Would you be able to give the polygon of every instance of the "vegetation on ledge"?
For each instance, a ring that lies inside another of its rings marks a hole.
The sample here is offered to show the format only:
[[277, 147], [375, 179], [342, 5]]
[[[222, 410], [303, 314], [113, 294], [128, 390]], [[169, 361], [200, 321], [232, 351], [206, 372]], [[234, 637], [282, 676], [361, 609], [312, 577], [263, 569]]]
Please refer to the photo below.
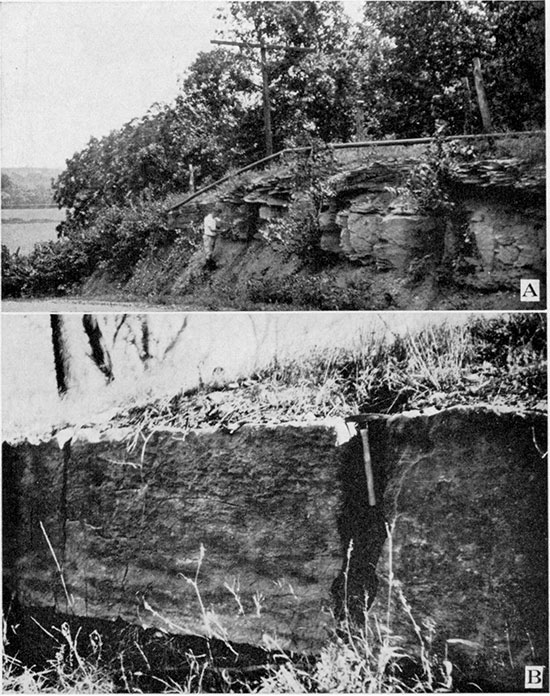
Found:
[[233, 432], [244, 424], [272, 424], [345, 416], [368, 412], [393, 414], [408, 410], [484, 403], [493, 406], [514, 407], [520, 410], [536, 409], [545, 411], [547, 398], [546, 323], [544, 315], [535, 313], [471, 318], [464, 325], [435, 325], [402, 335], [393, 335], [385, 338], [365, 336], [361, 347], [313, 353], [301, 361], [277, 362], [264, 370], [233, 383], [206, 386], [195, 392], [177, 394], [141, 407], [134, 407], [117, 417], [113, 424], [132, 427], [143, 434], [164, 426], [189, 430], [207, 426]]

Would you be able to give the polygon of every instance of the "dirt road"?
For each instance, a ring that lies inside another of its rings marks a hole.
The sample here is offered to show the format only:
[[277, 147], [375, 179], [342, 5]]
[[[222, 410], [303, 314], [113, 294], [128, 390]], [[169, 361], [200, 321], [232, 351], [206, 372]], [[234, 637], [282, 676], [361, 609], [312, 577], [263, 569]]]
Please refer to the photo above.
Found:
[[93, 313], [170, 312], [193, 311], [208, 311], [208, 307], [194, 306], [178, 304], [154, 304], [143, 301], [125, 301], [89, 298], [63, 298], [22, 299], [2, 301], [2, 312], [7, 313], [68, 313], [72, 312], [83, 313]]

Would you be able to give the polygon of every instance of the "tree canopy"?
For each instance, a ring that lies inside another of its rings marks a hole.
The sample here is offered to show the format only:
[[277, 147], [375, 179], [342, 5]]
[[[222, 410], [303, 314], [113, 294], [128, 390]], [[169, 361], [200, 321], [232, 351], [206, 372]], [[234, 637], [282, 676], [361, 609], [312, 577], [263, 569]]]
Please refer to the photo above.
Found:
[[[418, 2], [388, 0], [365, 2], [360, 22], [351, 22], [340, 2], [312, 1], [282, 2], [229, 2], [219, 11], [219, 38], [284, 47], [266, 50], [275, 148], [309, 143], [313, 137], [328, 141], [348, 141], [355, 137], [407, 137], [433, 134], [437, 122], [444, 121], [451, 133], [475, 132], [481, 129], [472, 74], [473, 57], [480, 58], [495, 127], [502, 130], [544, 127], [544, 2], [461, 0]], [[91, 138], [85, 149], [73, 155], [54, 184], [57, 205], [68, 208], [70, 225], [89, 225], [99, 209], [187, 191], [193, 178], [198, 186], [264, 154], [261, 78], [258, 49], [246, 47], [216, 48], [199, 54], [179, 83], [179, 91], [171, 105], [154, 105], [148, 112], [102, 138]], [[311, 48], [311, 52], [296, 51], [296, 47]]]

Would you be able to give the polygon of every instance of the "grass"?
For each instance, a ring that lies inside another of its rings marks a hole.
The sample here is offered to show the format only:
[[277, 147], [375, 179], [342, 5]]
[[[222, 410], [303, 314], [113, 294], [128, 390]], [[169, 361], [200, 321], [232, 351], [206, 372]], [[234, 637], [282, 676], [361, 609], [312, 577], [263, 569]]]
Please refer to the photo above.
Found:
[[60, 631], [64, 640], [55, 656], [44, 669], [37, 669], [33, 666], [25, 665], [15, 657], [6, 654], [7, 641], [4, 633], [4, 652], [2, 658], [2, 692], [39, 693], [70, 693], [79, 694], [83, 693], [92, 694], [116, 693], [115, 684], [108, 674], [98, 666], [97, 662], [101, 648], [101, 638], [98, 633], [96, 647], [96, 659], [90, 658], [85, 660], [81, 657], [77, 647], [78, 635], [74, 639], [65, 623]]
[[266, 367], [233, 382], [207, 385], [193, 392], [178, 393], [126, 411], [117, 417], [118, 424], [134, 426], [138, 434], [166, 426], [190, 430], [209, 425], [233, 431], [245, 423], [256, 424], [277, 423], [347, 416], [359, 412], [397, 413], [409, 409], [483, 403], [494, 406], [515, 406], [519, 408], [540, 408], [546, 403], [546, 328], [544, 316], [539, 314], [511, 314], [494, 317], [473, 317], [462, 325], [434, 324], [404, 334], [364, 335], [357, 345], [312, 351], [304, 358], [274, 361]]
[[[414, 655], [409, 654], [400, 647], [402, 639], [391, 632], [391, 611], [394, 582], [392, 568], [391, 529], [387, 527], [390, 550], [387, 582], [388, 588], [386, 611], [383, 624], [376, 614], [370, 615], [365, 609], [362, 626], [352, 620], [348, 612], [314, 662], [307, 669], [288, 662], [272, 670], [272, 674], [262, 680], [258, 693], [420, 693], [447, 692], [453, 691], [452, 664], [431, 652], [432, 634], [426, 639], [414, 618], [401, 589], [397, 589], [400, 600], [409, 616], [418, 640], [418, 652]], [[348, 552], [348, 570], [352, 547], [351, 543]], [[345, 583], [347, 587], [348, 574], [346, 570]]]
[[[191, 654], [187, 662], [189, 670], [184, 679], [163, 678], [154, 674], [155, 670], [136, 640], [137, 646], [159, 693], [199, 693], [212, 690], [208, 679], [212, 671], [218, 672], [216, 691], [260, 693], [418, 693], [449, 692], [453, 690], [452, 663], [431, 653], [432, 635], [427, 640], [416, 623], [402, 592], [398, 589], [400, 599], [408, 612], [419, 642], [417, 654], [409, 654], [400, 648], [401, 638], [391, 634], [391, 598], [393, 587], [393, 575], [390, 562], [387, 581], [389, 588], [385, 622], [364, 612], [362, 625], [356, 625], [347, 612], [318, 655], [308, 657], [286, 653], [279, 648], [275, 639], [265, 637], [272, 649], [270, 663], [251, 668], [221, 669], [215, 667], [216, 659], [209, 647], [204, 655], [197, 657]], [[17, 658], [4, 654], [2, 680], [3, 692], [44, 693], [143, 693], [132, 678], [137, 674], [126, 671], [122, 652], [107, 668], [102, 662], [103, 639], [97, 630], [88, 635], [93, 649], [85, 658], [81, 653], [80, 629], [73, 635], [66, 621], [60, 628], [40, 626], [59, 646], [54, 658], [42, 669], [22, 664]], [[220, 619], [207, 610], [201, 596], [198, 577], [205, 552], [202, 546], [194, 578], [181, 577], [194, 589], [208, 642], [213, 638], [220, 639], [235, 656], [240, 657], [229, 641], [229, 632], [223, 627]], [[4, 622], [4, 648], [10, 646]], [[352, 548], [351, 544], [348, 554], [348, 568]], [[389, 533], [391, 558], [391, 528]]]

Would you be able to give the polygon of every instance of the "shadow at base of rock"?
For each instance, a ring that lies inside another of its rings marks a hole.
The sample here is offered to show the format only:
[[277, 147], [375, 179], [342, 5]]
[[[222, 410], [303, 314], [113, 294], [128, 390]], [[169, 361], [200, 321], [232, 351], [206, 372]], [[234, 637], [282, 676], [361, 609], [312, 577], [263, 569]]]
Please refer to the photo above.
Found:
[[[70, 673], [77, 668], [81, 659], [93, 673], [94, 668], [112, 681], [117, 693], [160, 693], [166, 690], [182, 689], [186, 692], [219, 693], [250, 693], [262, 687], [262, 680], [271, 675], [278, 666], [289, 664], [308, 678], [310, 692], [318, 691], [314, 675], [319, 656], [280, 650], [267, 650], [253, 645], [194, 635], [169, 634], [154, 628], [143, 628], [120, 619], [112, 620], [69, 615], [48, 607], [24, 607], [13, 597], [4, 602], [6, 627], [4, 655], [16, 658], [21, 666], [43, 674], [47, 686], [56, 687], [56, 667]], [[458, 664], [453, 664], [451, 691], [455, 693], [501, 693], [522, 691], [522, 676], [518, 672], [505, 681], [490, 676], [486, 665], [479, 665], [480, 675], [472, 676], [472, 664], [465, 672]], [[387, 668], [388, 676], [398, 680], [401, 692], [417, 692], [420, 684], [427, 685], [427, 673], [421, 660], [406, 656], [395, 661]], [[433, 691], [442, 691], [442, 669], [434, 669]]]
[[[314, 662], [314, 658], [285, 651], [267, 650], [247, 644], [231, 643], [218, 638], [193, 635], [169, 634], [154, 628], [143, 628], [120, 619], [113, 620], [67, 615], [49, 607], [23, 607], [13, 599], [4, 609], [8, 609], [5, 654], [18, 660], [22, 666], [46, 674], [55, 665], [63, 648], [63, 667], [69, 671], [78, 668], [79, 658], [93, 670], [95, 668], [112, 680], [118, 692], [160, 693], [168, 687], [178, 686], [188, 691], [213, 693], [226, 692], [248, 692], [260, 686], [262, 678], [267, 677], [275, 667], [289, 661], [303, 669]], [[65, 633], [72, 640], [75, 650], [71, 649]], [[51, 671], [51, 682], [55, 680], [55, 671]]]

